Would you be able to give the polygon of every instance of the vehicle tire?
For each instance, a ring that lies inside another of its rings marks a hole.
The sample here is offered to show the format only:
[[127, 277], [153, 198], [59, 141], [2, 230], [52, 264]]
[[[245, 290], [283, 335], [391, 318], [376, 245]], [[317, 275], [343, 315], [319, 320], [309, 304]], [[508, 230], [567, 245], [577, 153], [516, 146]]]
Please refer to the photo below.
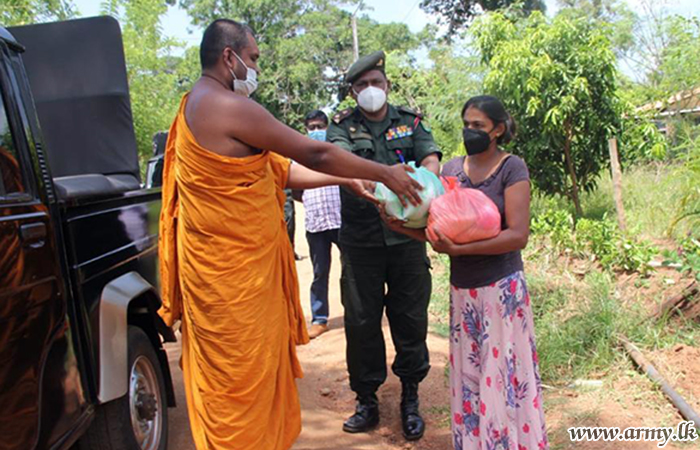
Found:
[[167, 450], [168, 421], [165, 386], [162, 372], [159, 361], [151, 342], [143, 330], [134, 326], [128, 326], [128, 378], [129, 382], [128, 393], [123, 397], [99, 406], [92, 424], [86, 433], [78, 443], [78, 450]]

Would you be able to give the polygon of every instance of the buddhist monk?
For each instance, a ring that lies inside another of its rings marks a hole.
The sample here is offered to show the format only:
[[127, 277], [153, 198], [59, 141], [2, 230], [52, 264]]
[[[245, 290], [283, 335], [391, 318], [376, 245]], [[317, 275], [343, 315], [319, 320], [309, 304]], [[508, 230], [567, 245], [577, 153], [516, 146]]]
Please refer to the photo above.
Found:
[[[167, 144], [163, 177], [163, 205], [160, 224], [160, 256], [163, 305], [160, 314], [170, 326], [181, 320], [182, 344], [182, 365], [191, 427], [197, 450], [284, 450], [290, 448], [301, 430], [300, 407], [295, 380], [303, 375], [294, 348], [309, 341], [301, 309], [292, 247], [286, 234], [283, 214], [284, 188], [304, 189], [339, 183], [352, 188], [361, 195], [369, 196], [360, 182], [347, 180], [351, 178], [380, 181], [413, 203], [418, 202], [418, 186], [400, 165], [391, 167], [364, 160], [327, 143], [309, 139], [277, 121], [262, 106], [249, 98], [257, 86], [259, 49], [252, 31], [245, 25], [225, 19], [214, 21], [205, 31], [200, 50], [202, 76], [182, 100], [179, 112], [171, 127]], [[290, 165], [288, 157], [300, 163]]]

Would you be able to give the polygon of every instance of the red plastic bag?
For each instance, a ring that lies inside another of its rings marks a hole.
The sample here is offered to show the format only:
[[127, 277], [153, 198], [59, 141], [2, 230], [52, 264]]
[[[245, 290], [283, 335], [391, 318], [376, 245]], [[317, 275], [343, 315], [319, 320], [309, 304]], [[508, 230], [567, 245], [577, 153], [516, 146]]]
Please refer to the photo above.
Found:
[[446, 193], [433, 201], [430, 207], [427, 228], [428, 237], [432, 240], [437, 240], [435, 229], [455, 243], [461, 244], [493, 238], [501, 232], [501, 217], [498, 209], [494, 202], [479, 190], [460, 187], [455, 177], [443, 177], [442, 180], [445, 187]]

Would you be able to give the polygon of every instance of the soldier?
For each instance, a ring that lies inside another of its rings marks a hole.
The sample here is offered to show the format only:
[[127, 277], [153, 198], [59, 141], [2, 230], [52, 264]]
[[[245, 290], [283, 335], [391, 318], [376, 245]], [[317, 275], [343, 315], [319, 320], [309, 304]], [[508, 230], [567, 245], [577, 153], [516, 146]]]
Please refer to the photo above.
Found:
[[[418, 386], [430, 369], [427, 345], [427, 311], [431, 290], [431, 278], [425, 244], [388, 230], [375, 206], [341, 188], [341, 226], [339, 238], [342, 250], [341, 296], [345, 311], [345, 329], [347, 344], [347, 363], [351, 388], [357, 395], [356, 413], [343, 424], [344, 431], [352, 433], [364, 432], [374, 428], [379, 421], [377, 390], [387, 377], [385, 346], [381, 323], [385, 307], [396, 352], [392, 369], [402, 382], [401, 413], [403, 435], [408, 440], [418, 440], [423, 436], [425, 425], [419, 413]], [[387, 97], [391, 84], [385, 75], [385, 53], [379, 51], [358, 60], [349, 70], [345, 79], [358, 106], [343, 111], [334, 116], [327, 133], [328, 141], [366, 159], [388, 165], [412, 161], [438, 174], [441, 154], [421, 114], [411, 109], [387, 104]]]

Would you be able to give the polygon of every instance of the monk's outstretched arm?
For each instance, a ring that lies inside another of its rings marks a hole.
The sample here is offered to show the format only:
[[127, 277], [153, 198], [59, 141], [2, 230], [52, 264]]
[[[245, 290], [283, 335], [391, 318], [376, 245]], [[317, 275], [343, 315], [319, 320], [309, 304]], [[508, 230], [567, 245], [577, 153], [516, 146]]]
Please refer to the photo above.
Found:
[[376, 204], [378, 201], [374, 196], [364, 185], [360, 180], [333, 176], [314, 171], [298, 164], [291, 164], [286, 188], [302, 190], [334, 185], [344, 186], [352, 191], [358, 196], [366, 199]]
[[352, 180], [348, 178], [344, 178], [317, 172], [299, 164], [292, 164], [289, 171], [289, 175], [286, 188], [291, 189], [310, 189], [327, 186], [336, 185], [345, 185]]
[[401, 200], [404, 195], [414, 204], [420, 204], [419, 188], [420, 184], [408, 176], [406, 172], [411, 170], [408, 166], [402, 165], [387, 166], [363, 159], [343, 150], [335, 145], [310, 139], [278, 121], [266, 110], [256, 102], [241, 96], [231, 96], [224, 99], [229, 103], [222, 110], [231, 116], [224, 118], [230, 127], [232, 137], [252, 147], [270, 150], [292, 159], [314, 171], [345, 178], [359, 178], [382, 182], [398, 195]]

